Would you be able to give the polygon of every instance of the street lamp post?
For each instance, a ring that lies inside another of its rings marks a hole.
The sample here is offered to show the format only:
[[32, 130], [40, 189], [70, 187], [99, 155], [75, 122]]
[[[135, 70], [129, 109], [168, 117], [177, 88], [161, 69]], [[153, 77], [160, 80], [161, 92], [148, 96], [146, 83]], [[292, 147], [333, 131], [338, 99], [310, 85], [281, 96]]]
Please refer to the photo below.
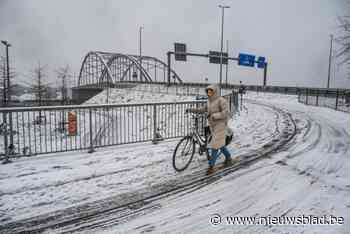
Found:
[[[226, 70], [226, 83], [225, 81], [226, 84], [225, 85], [227, 89], [228, 81], [228, 61], [227, 59]], [[229, 52], [228, 45], [228, 40], [226, 40], [226, 50], [227, 56]]]
[[224, 9], [226, 8], [230, 8], [230, 6], [220, 5], [218, 6], [222, 9], [222, 13], [221, 28], [221, 46], [220, 63], [220, 94], [221, 96], [222, 82], [222, 63], [223, 57], [222, 59], [223, 47], [223, 35], [224, 19]]
[[6, 105], [6, 97], [7, 99], [6, 90], [7, 84], [7, 80], [6, 76], [7, 77], [6, 65], [6, 61], [4, 58], [3, 63], [3, 97], [2, 106], [5, 107]]
[[[7, 106], [7, 101], [8, 103], [11, 99], [10, 90], [10, 85], [9, 68], [9, 58], [8, 49], [11, 45], [6, 41], [2, 40], [1, 42], [5, 45], [6, 49], [6, 79], [5, 83], [7, 83], [6, 97], [4, 101], [5, 106]], [[4, 91], [5, 93], [5, 90]], [[5, 98], [5, 95], [4, 96]]]
[[[142, 65], [142, 31], [143, 27], [141, 25], [139, 28], [139, 61], [141, 67]], [[142, 72], [140, 69], [140, 79], [142, 82], [143, 78], [142, 76]]]
[[328, 73], [327, 88], [328, 90], [330, 87], [330, 81], [331, 71], [332, 55], [332, 48], [333, 40], [333, 36], [331, 33], [330, 38], [330, 47], [329, 60]]
[[[3, 161], [4, 165], [6, 163], [12, 162], [9, 159], [10, 149], [13, 149], [13, 144], [12, 125], [12, 117], [11, 112], [9, 116], [10, 128], [10, 146], [8, 146], [7, 131], [7, 119], [6, 112], [3, 112], [3, 122], [5, 127], [4, 132], [4, 138], [5, 156], [5, 160]], [[1, 42], [5, 45], [6, 49], [6, 81], [3, 82], [8, 84], [3, 86], [5, 87], [4, 88], [3, 92], [5, 93], [4, 96], [5, 100], [4, 101], [4, 106], [6, 107], [8, 103], [11, 99], [10, 90], [10, 84], [9, 65], [9, 58], [8, 49], [11, 45], [6, 41], [2, 40]], [[6, 85], [8, 89], [5, 89]]]

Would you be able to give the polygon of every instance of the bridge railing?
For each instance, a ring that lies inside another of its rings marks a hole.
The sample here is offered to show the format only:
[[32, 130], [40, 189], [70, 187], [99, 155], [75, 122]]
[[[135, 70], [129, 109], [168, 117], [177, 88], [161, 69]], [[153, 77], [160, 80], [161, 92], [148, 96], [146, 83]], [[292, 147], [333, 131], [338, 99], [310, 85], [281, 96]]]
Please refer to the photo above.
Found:
[[[350, 92], [350, 89], [320, 88], [301, 87], [301, 86], [296, 87], [294, 86], [270, 86], [248, 85], [244, 85], [245, 90], [249, 91], [260, 92], [268, 92], [286, 94], [295, 95], [299, 95], [299, 93], [303, 92], [307, 89], [318, 89], [320, 94], [335, 92], [338, 90], [341, 92]], [[148, 86], [152, 88], [156, 91], [158, 85], [168, 86], [168, 90], [177, 90], [179, 94], [182, 93], [186, 94], [187, 88], [191, 91], [191, 87], [195, 92], [193, 93], [197, 94], [197, 89], [199, 94], [203, 91], [205, 87], [209, 85], [209, 83], [194, 83], [190, 82], [176, 83], [170, 83], [170, 85], [166, 82], [153, 82], [131, 81], [125, 82], [118, 82], [121, 84], [134, 84], [136, 88], [140, 88], [138, 89], [143, 90]], [[241, 85], [235, 84], [223, 84], [223, 88], [231, 90], [234, 89], [239, 89]], [[112, 86], [118, 86], [116, 83]], [[76, 89], [80, 89], [77, 86]], [[164, 88], [162, 91], [164, 92]]]
[[[309, 105], [320, 106], [326, 107], [345, 112], [350, 112], [350, 89], [320, 88], [297, 87], [279, 86], [264, 86], [244, 85], [246, 91], [263, 92], [277, 93], [289, 95], [298, 95], [299, 102]], [[204, 95], [204, 87], [209, 84], [203, 83], [191, 83], [173, 84], [166, 88], [167, 83], [159, 82], [155, 84], [142, 84], [134, 87], [138, 90], [143, 91], [157, 92], [161, 90], [164, 92], [169, 93], [183, 95]], [[239, 85], [223, 84], [224, 93], [231, 92], [231, 90], [237, 90], [241, 87]]]
[[[191, 119], [184, 113], [187, 108], [202, 106], [207, 100], [197, 100], [193, 101], [172, 103], [157, 103], [114, 105], [115, 104], [103, 105], [81, 105], [46, 107], [29, 107], [0, 108], [0, 158], [7, 160], [10, 158], [60, 152], [79, 150], [88, 150], [92, 152], [97, 148], [102, 147], [116, 145], [150, 141], [157, 142], [163, 139], [175, 138], [184, 136], [189, 133]], [[229, 108], [233, 113], [235, 110], [235, 103], [233, 94], [225, 95], [229, 103]], [[205, 122], [203, 118], [200, 125], [202, 127]]]

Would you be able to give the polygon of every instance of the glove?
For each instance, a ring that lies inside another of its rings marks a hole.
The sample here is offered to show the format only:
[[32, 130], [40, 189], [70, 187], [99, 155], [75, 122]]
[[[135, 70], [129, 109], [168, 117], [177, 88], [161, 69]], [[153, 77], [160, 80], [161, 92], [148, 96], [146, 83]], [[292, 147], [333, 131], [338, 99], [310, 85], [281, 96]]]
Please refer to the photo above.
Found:
[[215, 114], [216, 113], [212, 113], [214, 114], [208, 115], [208, 117], [207, 117], [209, 121], [214, 121], [215, 119], [214, 120]]

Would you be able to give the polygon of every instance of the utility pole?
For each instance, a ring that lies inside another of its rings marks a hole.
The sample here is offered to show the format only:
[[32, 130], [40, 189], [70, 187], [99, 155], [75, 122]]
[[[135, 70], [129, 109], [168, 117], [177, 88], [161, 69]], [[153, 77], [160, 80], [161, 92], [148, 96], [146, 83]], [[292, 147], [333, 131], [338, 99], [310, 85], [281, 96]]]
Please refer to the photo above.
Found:
[[6, 106], [7, 92], [6, 93], [7, 85], [7, 80], [6, 75], [7, 77], [6, 73], [7, 75], [6, 66], [6, 61], [4, 58], [3, 63], [3, 69], [2, 67], [3, 75], [3, 103], [2, 103], [3, 105], [1, 106], [5, 107]]
[[330, 82], [331, 70], [332, 54], [332, 48], [333, 40], [333, 36], [331, 33], [330, 38], [330, 46], [329, 61], [328, 74], [327, 89], [331, 88], [330, 87]]
[[[229, 60], [227, 58], [226, 71], [226, 80], [225, 84], [226, 82], [226, 86], [227, 88], [228, 80], [228, 64]], [[226, 40], [226, 48], [227, 56], [229, 51], [228, 46], [228, 40]]]
[[6, 66], [7, 72], [7, 92], [8, 98], [7, 96], [7, 101], [10, 105], [11, 99], [11, 94], [10, 79], [9, 62], [9, 55], [8, 48], [12, 45], [8, 44], [6, 46], [6, 60], [7, 68]]
[[[142, 31], [143, 27], [141, 25], [139, 28], [139, 61], [141, 67], [142, 65]], [[140, 69], [140, 80], [143, 81], [142, 72]]]
[[4, 41], [0, 41], [5, 45], [6, 49], [6, 79], [5, 83], [7, 83], [7, 89], [3, 91], [6, 91], [6, 96], [5, 105], [6, 107], [8, 102], [9, 103], [11, 99], [10, 88], [10, 82], [9, 65], [9, 56], [8, 49], [11, 45], [6, 41], [2, 40]]
[[[38, 93], [39, 97], [38, 95], [39, 101], [39, 106], [42, 106], [42, 93], [43, 89], [42, 91], [41, 80], [41, 69], [40, 62], [39, 60], [39, 64], [38, 77], [38, 91], [39, 89]], [[41, 111], [40, 113], [40, 118], [41, 116]]]
[[223, 36], [224, 20], [224, 9], [226, 8], [230, 8], [230, 6], [219, 5], [219, 6], [222, 10], [222, 14], [221, 27], [221, 48], [220, 52], [221, 50], [220, 59], [220, 94], [221, 96], [222, 80], [222, 65], [223, 57], [222, 59], [223, 47]]
[[[3, 122], [5, 126], [5, 131], [4, 135], [5, 141], [4, 139], [5, 155], [5, 159], [2, 164], [10, 163], [12, 161], [9, 159], [9, 155], [14, 153], [13, 152], [14, 148], [13, 142], [12, 119], [12, 114], [10, 111], [9, 116], [9, 123], [10, 127], [9, 131], [10, 137], [10, 143], [8, 146], [7, 131], [7, 123], [6, 125], [7, 119], [6, 112], [4, 112], [3, 117]], [[6, 80], [4, 80], [4, 83], [7, 83], [7, 89], [4, 89], [4, 98], [5, 96], [4, 104], [5, 108], [11, 100], [10, 78], [9, 69], [9, 56], [8, 49], [11, 45], [6, 41], [2, 40], [1, 42], [5, 45], [6, 49], [6, 71], [7, 75], [6, 76]]]

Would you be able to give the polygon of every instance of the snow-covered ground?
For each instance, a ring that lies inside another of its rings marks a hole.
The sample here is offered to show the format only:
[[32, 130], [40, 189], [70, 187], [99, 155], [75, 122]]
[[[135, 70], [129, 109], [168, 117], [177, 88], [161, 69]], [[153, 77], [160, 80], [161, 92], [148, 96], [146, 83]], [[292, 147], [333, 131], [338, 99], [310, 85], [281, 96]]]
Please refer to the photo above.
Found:
[[[166, 93], [166, 89], [162, 86], [158, 86], [151, 88], [153, 89], [148, 88], [149, 86], [140, 85], [140, 87], [137, 86], [133, 88], [127, 89], [118, 89], [112, 88], [103, 90], [102, 92], [88, 100], [83, 104], [103, 104], [107, 103], [107, 94], [108, 96], [108, 103], [113, 104], [130, 104], [145, 103], [145, 102], [149, 103], [170, 102], [191, 101], [195, 100], [194, 96], [190, 96], [178, 95], [170, 93]], [[165, 92], [158, 92], [157, 87], [159, 87], [159, 90], [163, 90]]]
[[30, 93], [26, 93], [22, 95], [17, 98], [21, 101], [30, 100], [35, 100], [36, 98], [34, 94]]
[[171, 94], [180, 95], [178, 94], [187, 95], [205, 95], [205, 89], [204, 89], [200, 87], [191, 86], [193, 87], [188, 86], [174, 85], [169, 86], [160, 84], [140, 84], [130, 89], [132, 90], [139, 91], [143, 91], [155, 93]]
[[[103, 208], [105, 212], [92, 221], [88, 219], [79, 225], [86, 227], [82, 229], [73, 223], [64, 227], [45, 231], [49, 233], [72, 231], [84, 233], [142, 233], [146, 232], [169, 233], [349, 233], [350, 227], [350, 151], [350, 115], [325, 108], [306, 106], [297, 102], [296, 96], [248, 92], [242, 111], [236, 115], [230, 124], [235, 133], [234, 141], [229, 147], [232, 153], [243, 162], [245, 155], [252, 154], [280, 137], [290, 123], [282, 112], [290, 113], [296, 125], [296, 135], [289, 143], [266, 158], [243, 167], [213, 181], [167, 196], [108, 211], [107, 207], [116, 207], [140, 199], [156, 190], [162, 191], [203, 175], [207, 165], [205, 159], [197, 154], [189, 169], [182, 173], [176, 173], [171, 166], [171, 156], [178, 139], [168, 140], [155, 145], [144, 143], [103, 148], [92, 154], [82, 152], [64, 153], [19, 159], [11, 164], [1, 165], [0, 178], [0, 227], [13, 228], [35, 220], [45, 220], [45, 217], [56, 217], [45, 222], [53, 223], [77, 217], [77, 213], [84, 213], [86, 218]], [[344, 225], [226, 225], [225, 217], [231, 216], [274, 217], [284, 216], [297, 217], [312, 215], [318, 216], [331, 215], [344, 218]], [[222, 216], [222, 223], [215, 226], [210, 223], [210, 218], [215, 214]]]
[[[196, 101], [195, 96], [180, 95], [168, 93], [158, 93], [153, 90], [148, 90], [139, 91], [134, 88], [128, 89], [113, 89], [105, 90], [83, 104], [103, 104], [107, 102], [106, 96], [108, 95], [108, 104], [125, 104], [127, 105], [149, 103], [146, 105], [115, 107], [111, 107], [104, 115], [109, 119], [99, 127], [99, 131], [94, 137], [94, 146], [117, 144], [150, 140], [154, 138], [154, 128], [164, 138], [169, 138], [179, 136], [183, 136], [188, 132], [189, 119], [185, 114], [185, 110], [194, 104], [189, 102]], [[147, 105], [151, 103], [155, 103], [157, 105]]]

